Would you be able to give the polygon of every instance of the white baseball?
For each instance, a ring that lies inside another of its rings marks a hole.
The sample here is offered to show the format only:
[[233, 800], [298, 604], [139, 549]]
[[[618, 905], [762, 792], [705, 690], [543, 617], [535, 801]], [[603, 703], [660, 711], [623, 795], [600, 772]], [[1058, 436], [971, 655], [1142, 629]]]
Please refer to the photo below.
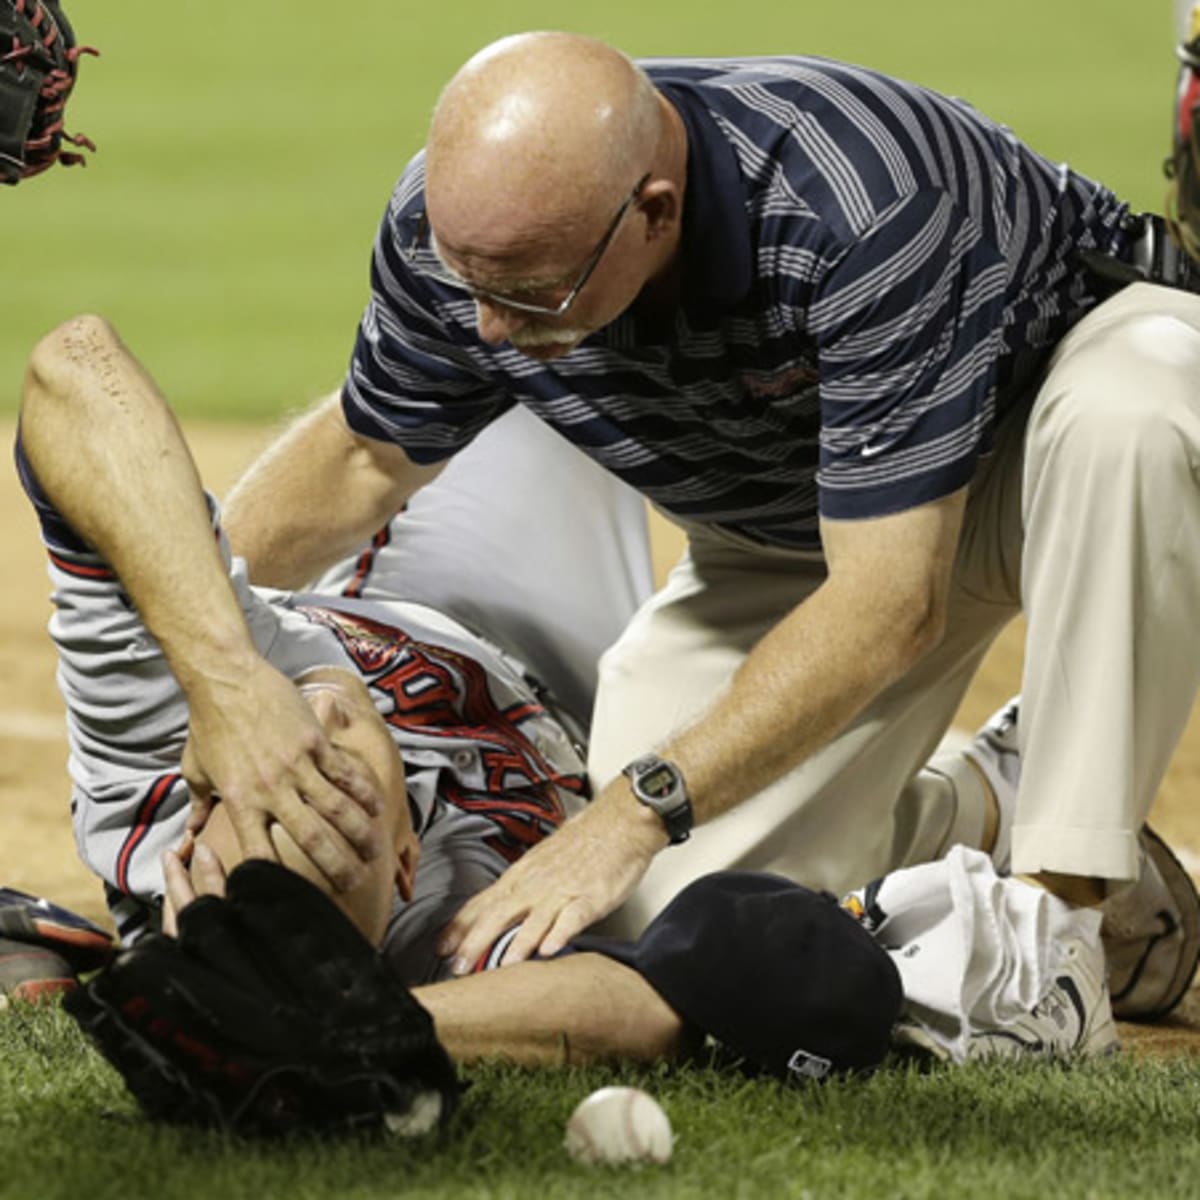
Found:
[[664, 1164], [671, 1158], [673, 1139], [671, 1124], [664, 1111], [653, 1097], [636, 1087], [611, 1086], [597, 1090], [580, 1102], [567, 1122], [564, 1144], [569, 1155], [577, 1161], [589, 1164], [614, 1164], [644, 1162]]

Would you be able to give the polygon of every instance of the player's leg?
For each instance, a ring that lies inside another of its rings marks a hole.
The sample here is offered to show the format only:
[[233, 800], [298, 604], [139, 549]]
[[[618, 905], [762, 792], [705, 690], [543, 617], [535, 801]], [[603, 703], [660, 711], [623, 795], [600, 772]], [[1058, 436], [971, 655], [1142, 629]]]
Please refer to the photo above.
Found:
[[448, 614], [521, 659], [578, 721], [588, 723], [596, 682], [596, 661], [651, 591], [652, 573], [644, 502], [634, 491], [601, 468], [519, 405], [491, 425], [396, 517], [372, 547], [328, 573], [317, 587], [366, 597], [417, 601]]
[[1026, 535], [1023, 588], [1029, 626], [1021, 707], [1022, 767], [1013, 844], [1013, 870], [1130, 880], [1138, 874], [1138, 834], [1188, 717], [1200, 680], [1196, 615], [1200, 610], [1200, 385], [1200, 297], [1140, 283], [1126, 289], [1087, 317], [1063, 340], [1036, 402], [1028, 433], [1024, 500]]

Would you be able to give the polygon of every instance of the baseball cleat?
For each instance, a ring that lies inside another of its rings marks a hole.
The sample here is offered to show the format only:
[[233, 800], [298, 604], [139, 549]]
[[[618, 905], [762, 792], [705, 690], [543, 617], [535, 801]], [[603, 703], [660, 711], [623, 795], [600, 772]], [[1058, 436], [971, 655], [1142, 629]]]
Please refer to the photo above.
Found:
[[1150, 1021], [1162, 1018], [1176, 1007], [1192, 983], [1200, 956], [1200, 897], [1190, 876], [1163, 840], [1147, 825], [1139, 834], [1141, 869], [1139, 881], [1104, 902], [1101, 932], [1108, 963], [1108, 979], [1114, 1014], [1121, 1020]]
[[[1177, 1006], [1191, 984], [1200, 960], [1200, 897], [1190, 876], [1166, 844], [1148, 825], [1139, 834], [1141, 872], [1139, 881], [1104, 902], [1101, 935], [1108, 964], [1108, 981], [1114, 1015], [1120, 1020], [1151, 1021], [1163, 1018]], [[963, 752], [984, 773], [996, 796], [1000, 817], [997, 841], [991, 855], [998, 872], [1008, 872], [1011, 855], [1011, 836], [1020, 772], [1018, 729], [1020, 696], [1009, 701], [984, 724]]]
[[0, 1010], [7, 1008], [11, 1001], [38, 1003], [56, 999], [64, 992], [76, 986], [77, 979], [69, 964], [57, 954], [46, 948], [0, 937]]
[[967, 1059], [1014, 1058], [1031, 1055], [1061, 1058], [1098, 1056], [1116, 1053], [1119, 1045], [1106, 979], [1105, 959], [1102, 947], [1079, 940], [1070, 940], [1063, 945], [1061, 962], [1054, 969], [1052, 986], [1034, 1008], [1005, 1027], [973, 1032], [968, 1043]]
[[[1031, 1010], [1001, 1025], [971, 1029], [961, 1061], [1031, 1057], [1064, 1059], [1102, 1056], [1118, 1052], [1119, 1043], [1105, 978], [1105, 961], [1101, 946], [1076, 939], [1065, 941], [1046, 993]], [[893, 1033], [896, 1044], [921, 1049], [943, 1061], [959, 1060], [942, 1041], [920, 1026], [901, 1022]]]
[[0, 887], [0, 1010], [11, 1001], [39, 1002], [56, 998], [76, 985], [78, 972], [96, 970], [112, 957], [115, 948], [110, 935], [87, 919], [49, 901], [12, 888]]
[[998, 828], [991, 855], [997, 873], [1008, 874], [1011, 857], [1011, 840], [1020, 770], [1020, 755], [1018, 739], [1018, 720], [1020, 699], [1019, 695], [1010, 700], [986, 721], [962, 752], [983, 774], [994, 793], [998, 809]]

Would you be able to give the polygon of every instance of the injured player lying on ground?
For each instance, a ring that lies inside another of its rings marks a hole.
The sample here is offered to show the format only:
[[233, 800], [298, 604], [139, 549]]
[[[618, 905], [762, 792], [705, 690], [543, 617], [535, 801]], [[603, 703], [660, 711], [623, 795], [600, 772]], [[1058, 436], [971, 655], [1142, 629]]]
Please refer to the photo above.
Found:
[[[47, 540], [57, 610], [51, 624], [69, 716], [76, 830], [83, 856], [105, 881], [116, 926], [129, 949], [79, 997], [103, 1006], [104, 988], [155, 953], [198, 953], [208, 967], [226, 946], [233, 973], [249, 964], [238, 929], [261, 930], [279, 874], [254, 863], [243, 886], [236, 867], [247, 855], [225, 800], [203, 807], [204, 827], [188, 837], [189, 795], [183, 772], [189, 713], [178, 641], [207, 616], [210, 557], [234, 594], [255, 645], [280, 672], [360, 788], [361, 801], [328, 804], [332, 844], [357, 865], [352, 878], [338, 881], [280, 818], [265, 824], [270, 852], [319, 888], [312, 912], [333, 911], [318, 893], [329, 893], [348, 920], [311, 923], [369, 947], [351, 963], [386, 964], [387, 979], [415, 991], [449, 1053], [463, 1061], [497, 1055], [521, 1062], [675, 1058], [709, 1036], [755, 1067], [812, 1077], [876, 1065], [891, 1036], [956, 1061], [994, 1053], [1101, 1054], [1116, 1045], [1101, 956], [1089, 950], [1100, 918], [998, 877], [988, 857], [959, 848], [940, 863], [901, 871], [846, 901], [845, 910], [791, 882], [733, 872], [706, 879], [680, 895], [633, 947], [580, 938], [569, 955], [451, 980], [435, 942], [450, 913], [585, 800], [586, 782], [568, 727], [587, 720], [588, 671], [649, 587], [643, 511], [625, 492], [518, 411], [480, 438], [463, 473], [478, 483], [480, 503], [464, 518], [437, 511], [437, 491], [310, 595], [257, 591], [246, 584], [235, 562], [221, 561], [218, 507], [203, 495], [188, 452], [161, 396], [106, 324], [86, 319], [60, 331], [79, 351], [29, 372], [17, 460]], [[455, 527], [475, 557], [519, 554], [527, 525], [499, 529], [495, 497], [522, 492], [529, 506], [544, 506], [551, 485], [565, 535], [540, 537], [538, 568], [557, 581], [586, 580], [583, 621], [537, 652], [536, 670], [576, 697], [573, 718], [530, 673], [531, 622], [553, 629], [557, 614], [477, 600], [470, 630], [457, 619], [458, 601], [437, 596], [438, 552], [421, 550], [420, 602], [405, 590], [423, 514], [444, 544]], [[175, 972], [137, 970], [121, 1019], [127, 1037], [135, 1011], [150, 1022], [174, 993]], [[167, 914], [183, 908], [174, 951], [154, 932], [166, 899]], [[228, 1108], [203, 1104], [187, 1113], [238, 1124]], [[1033, 927], [1053, 929], [1052, 950], [1031, 953]], [[291, 965], [289, 986], [321, 957]], [[479, 967], [499, 963], [502, 944]], [[189, 906], [194, 891], [213, 896]]]

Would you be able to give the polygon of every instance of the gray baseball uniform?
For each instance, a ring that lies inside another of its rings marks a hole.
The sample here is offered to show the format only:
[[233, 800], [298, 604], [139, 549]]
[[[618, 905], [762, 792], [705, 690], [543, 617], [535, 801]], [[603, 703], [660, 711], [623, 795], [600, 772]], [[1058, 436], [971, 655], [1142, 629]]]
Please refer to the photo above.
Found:
[[[512, 651], [538, 651], [537, 668], [570, 691], [578, 718], [586, 722], [598, 654], [614, 639], [650, 588], [650, 568], [644, 509], [639, 498], [520, 412], [479, 441], [465, 465], [490, 501], [466, 513], [456, 480], [440, 480], [425, 492], [417, 521], [400, 513], [366, 551], [323, 580], [322, 590], [304, 595], [253, 588], [220, 534], [217, 504], [209, 505], [235, 590], [257, 647], [272, 664], [291, 678], [317, 666], [357, 669], [391, 731], [405, 761], [410, 804], [423, 851], [411, 903], [396, 901], [385, 946], [410, 983], [429, 981], [444, 973], [432, 946], [441, 928], [467, 897], [493, 881], [511, 861], [585, 803], [584, 766], [550, 691]], [[153, 923], [164, 887], [158, 856], [181, 838], [189, 796], [179, 768], [189, 722], [186, 703], [162, 654], [106, 563], [80, 541], [47, 504], [26, 468], [24, 479], [41, 514], [56, 608], [49, 626], [59, 654], [58, 681], [67, 703], [74, 826], [81, 857], [103, 880], [120, 936], [130, 942]], [[547, 489], [553, 487], [555, 512], [567, 504], [574, 512], [570, 522], [546, 522]], [[459, 608], [475, 627], [486, 626], [486, 640], [446, 611]], [[489, 581], [489, 591], [463, 597], [465, 582]]]

